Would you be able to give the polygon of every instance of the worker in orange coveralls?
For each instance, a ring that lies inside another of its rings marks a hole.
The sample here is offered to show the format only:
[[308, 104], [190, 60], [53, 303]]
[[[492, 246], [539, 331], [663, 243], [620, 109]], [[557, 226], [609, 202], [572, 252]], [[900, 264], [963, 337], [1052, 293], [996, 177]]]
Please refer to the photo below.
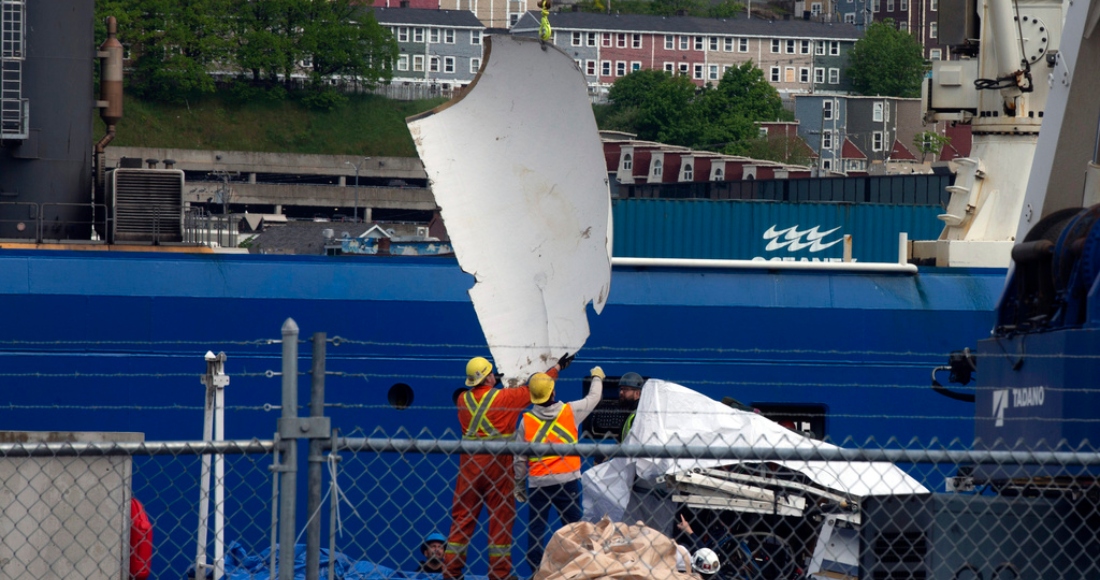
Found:
[[[477, 455], [461, 454], [452, 510], [452, 523], [444, 557], [444, 578], [450, 580], [462, 578], [469, 541], [483, 506], [487, 507], [489, 518], [489, 580], [506, 580], [512, 577], [512, 527], [515, 516], [514, 483], [512, 472], [513, 455]], [[457, 406], [459, 423], [465, 440], [507, 440], [513, 438], [519, 418], [530, 402], [529, 388], [525, 385], [518, 388], [493, 389], [497, 382], [491, 362], [482, 357], [476, 357], [468, 361], [466, 386], [472, 387], [457, 399]], [[556, 378], [559, 370], [566, 368], [574, 358], [567, 354], [546, 373]]]

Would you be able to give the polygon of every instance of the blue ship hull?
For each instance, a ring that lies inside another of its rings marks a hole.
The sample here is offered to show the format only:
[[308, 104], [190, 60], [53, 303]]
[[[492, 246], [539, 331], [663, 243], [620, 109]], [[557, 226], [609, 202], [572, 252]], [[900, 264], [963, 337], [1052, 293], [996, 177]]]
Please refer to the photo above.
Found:
[[[286, 318], [296, 319], [304, 338], [317, 331], [346, 339], [327, 350], [329, 376], [326, 399], [346, 407], [333, 409], [334, 425], [341, 428], [430, 430], [437, 435], [454, 424], [452, 393], [460, 387], [465, 360], [487, 352], [467, 291], [473, 280], [451, 259], [382, 259], [102, 252], [8, 251], [0, 254], [0, 308], [6, 329], [0, 342], [0, 367], [7, 383], [0, 418], [8, 429], [142, 431], [149, 440], [198, 438], [201, 431], [203, 353], [226, 351], [232, 383], [227, 392], [229, 438], [270, 437], [277, 413], [263, 407], [280, 404], [279, 379], [264, 376], [265, 371], [280, 371], [279, 346], [263, 341], [277, 338]], [[565, 395], [578, 394], [586, 365], [599, 363], [612, 374], [633, 371], [682, 383], [716, 398], [729, 396], [746, 403], [821, 404], [826, 412], [826, 436], [835, 441], [898, 438], [972, 439], [972, 408], [931, 392], [928, 372], [952, 350], [987, 336], [1004, 277], [1003, 270], [922, 269], [918, 275], [615, 267], [608, 305], [601, 316], [590, 315], [592, 334], [574, 369], [564, 374]], [[389, 404], [389, 389], [400, 382], [412, 388], [413, 405], [400, 411]], [[302, 379], [300, 401], [307, 401], [308, 380]]]

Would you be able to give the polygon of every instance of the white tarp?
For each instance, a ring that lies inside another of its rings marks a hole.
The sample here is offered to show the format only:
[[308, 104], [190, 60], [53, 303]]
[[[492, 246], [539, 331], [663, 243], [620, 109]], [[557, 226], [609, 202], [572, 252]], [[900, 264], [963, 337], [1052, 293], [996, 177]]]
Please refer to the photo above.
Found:
[[589, 334], [586, 308], [589, 301], [599, 314], [610, 290], [610, 200], [604, 156], [587, 91], [587, 81], [570, 56], [555, 47], [530, 38], [495, 35], [487, 38], [483, 68], [462, 96], [407, 122], [461, 267], [477, 279], [469, 293], [497, 367], [510, 379], [526, 379], [531, 373], [545, 370], [563, 355], [581, 349]]
[[[762, 448], [808, 448], [833, 449], [837, 446], [809, 438], [783, 427], [759, 414], [734, 409], [686, 387], [656, 379], [649, 379], [643, 389], [635, 420], [625, 443], [750, 446]], [[687, 471], [693, 468], [735, 464], [743, 462], [699, 459], [679, 459], [615, 458], [592, 468], [583, 475], [585, 520], [596, 521], [605, 515], [616, 521], [623, 521], [635, 479], [653, 482], [659, 476]], [[776, 461], [775, 463], [804, 474], [815, 482], [837, 492], [857, 496], [929, 493], [927, 489], [899, 468], [887, 462], [801, 461]]]

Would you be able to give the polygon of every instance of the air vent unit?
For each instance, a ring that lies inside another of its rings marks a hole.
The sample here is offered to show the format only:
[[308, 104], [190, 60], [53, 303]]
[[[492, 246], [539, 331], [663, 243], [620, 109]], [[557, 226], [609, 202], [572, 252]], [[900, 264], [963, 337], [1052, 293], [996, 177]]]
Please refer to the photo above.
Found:
[[111, 172], [109, 180], [109, 195], [112, 216], [111, 227], [114, 243], [178, 243], [183, 241], [183, 195], [184, 173], [180, 170], [116, 169]]

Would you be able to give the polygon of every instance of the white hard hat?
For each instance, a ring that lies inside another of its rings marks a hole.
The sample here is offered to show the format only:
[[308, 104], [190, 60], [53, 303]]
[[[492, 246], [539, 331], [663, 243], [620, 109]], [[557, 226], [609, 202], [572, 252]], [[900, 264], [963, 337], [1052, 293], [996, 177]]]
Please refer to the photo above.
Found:
[[716, 553], [712, 550], [708, 548], [701, 548], [696, 552], [692, 558], [692, 566], [693, 570], [699, 573], [708, 575], [717, 573], [720, 568], [720, 562]]

